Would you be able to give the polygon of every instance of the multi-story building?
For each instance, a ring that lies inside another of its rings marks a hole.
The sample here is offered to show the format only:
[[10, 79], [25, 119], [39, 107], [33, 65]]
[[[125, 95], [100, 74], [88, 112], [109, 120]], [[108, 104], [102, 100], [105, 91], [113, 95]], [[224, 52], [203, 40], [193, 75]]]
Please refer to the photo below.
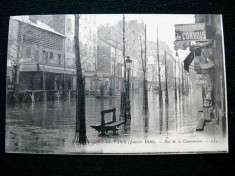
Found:
[[195, 39], [194, 42], [189, 45], [191, 52], [184, 60], [184, 66], [185, 70], [189, 71], [193, 62], [194, 68], [197, 73], [199, 78], [198, 82], [202, 89], [203, 103], [203, 107], [209, 111], [210, 116], [214, 116], [216, 120], [218, 126], [215, 128], [219, 128], [224, 137], [226, 133], [226, 103], [225, 90], [224, 63], [223, 46], [222, 19], [221, 15], [195, 15], [195, 26], [204, 26], [203, 31], [206, 35], [201, 39]]
[[[125, 56], [129, 56], [132, 61], [132, 66], [130, 74], [130, 82], [131, 86], [129, 87], [138, 88], [139, 86], [139, 82], [141, 79], [142, 72], [141, 65], [140, 52], [141, 42], [143, 46], [144, 38], [144, 26], [143, 22], [138, 24], [137, 20], [131, 20], [125, 22]], [[119, 21], [116, 25], [110, 26], [108, 25], [99, 27], [99, 38], [101, 39], [113, 47], [119, 49], [121, 53], [122, 51], [123, 53], [123, 21]]]
[[[25, 16], [27, 22], [34, 25], [40, 24], [39, 28], [52, 31], [56, 34], [58, 34], [63, 37], [63, 48], [58, 49], [61, 53], [58, 59], [58, 65], [62, 68], [61, 73], [55, 72], [54, 78], [59, 84], [59, 82], [67, 89], [76, 89], [76, 76], [75, 53], [74, 47], [75, 25], [75, 15], [35, 15], [33, 16]], [[96, 76], [103, 77], [96, 72], [97, 42], [97, 34], [96, 19], [95, 15], [80, 15], [80, 25], [79, 23], [80, 30], [79, 30], [81, 58], [83, 73], [86, 79], [86, 91], [94, 90], [97, 88], [96, 83]], [[49, 55], [45, 52], [45, 57], [53, 58], [57, 55]], [[48, 42], [53, 42], [57, 40], [52, 38], [47, 38]], [[49, 59], [49, 64], [54, 64], [53, 59]], [[15, 25], [13, 30], [18, 30]], [[12, 51], [11, 47], [8, 49]], [[23, 22], [23, 20], [20, 21]]]
[[222, 17], [219, 15], [195, 15], [195, 23], [205, 23], [207, 27], [207, 39], [211, 39], [211, 43], [207, 46], [201, 47], [202, 55], [210, 59], [207, 59], [209, 63], [213, 62], [214, 66], [212, 69], [208, 69], [207, 65], [205, 64], [203, 68], [203, 60], [201, 60], [201, 64], [200, 65], [202, 70], [206, 71], [207, 69], [207, 78], [209, 75], [209, 80], [207, 80], [207, 86], [211, 88], [212, 92], [212, 97], [211, 99], [213, 108], [215, 109], [214, 111], [214, 115], [216, 118], [223, 135], [227, 134], [226, 133], [226, 107], [225, 90], [226, 92], [225, 85], [224, 68], [225, 62], [224, 64], [223, 45], [223, 39], [222, 34], [223, 36], [222, 27]]
[[[175, 77], [174, 68], [174, 62], [175, 60], [170, 49], [168, 45], [162, 41], [159, 41], [159, 55], [160, 71], [162, 86], [163, 90], [165, 86], [165, 81], [166, 77], [165, 76], [165, 51], [166, 53], [167, 73], [168, 87], [172, 87], [174, 84], [174, 75]], [[158, 70], [157, 51], [157, 44], [158, 43], [150, 41], [152, 42], [147, 42], [147, 55], [148, 59], [147, 61], [148, 69], [148, 73], [149, 87], [153, 88], [154, 87], [153, 85], [159, 86], [158, 85], [158, 80], [159, 82], [158, 75]], [[154, 72], [154, 77], [153, 75]]]
[[[65, 82], [58, 78], [62, 78], [64, 74], [75, 74], [75, 70], [67, 68], [64, 63], [64, 47], [65, 35], [58, 32], [46, 24], [38, 20], [33, 16], [21, 16], [19, 17], [12, 17], [10, 21], [9, 46], [8, 64], [9, 68], [12, 68], [13, 73], [12, 75], [10, 69], [8, 69], [8, 75], [13, 78], [9, 78], [16, 84], [17, 89], [22, 90], [43, 90], [43, 80], [45, 83], [45, 90], [54, 90], [64, 86], [64, 82], [68, 88], [71, 88], [71, 82]], [[14, 49], [14, 55], [11, 54]]]
[[121, 90], [122, 79], [123, 71], [123, 62], [122, 51], [116, 47], [107, 42], [100, 39], [99, 38], [98, 44], [97, 63], [97, 71], [103, 74], [103, 86], [104, 84], [106, 90], [110, 90], [108, 89], [111, 88], [114, 90], [114, 93], [119, 93]]
[[97, 62], [96, 64], [97, 56], [97, 47], [98, 41], [97, 32], [96, 15], [80, 15], [80, 23], [79, 30], [80, 44], [81, 58], [82, 66], [86, 80], [86, 89], [90, 91], [95, 91], [93, 90], [97, 89], [97, 84], [96, 79], [101, 79], [101, 75], [100, 74], [96, 72]]
[[[83, 75], [85, 76], [86, 85], [85, 85], [87, 92], [91, 91], [96, 89], [96, 85], [95, 80], [96, 80], [95, 75], [100, 75], [95, 73], [96, 68], [97, 46], [97, 36], [96, 15], [80, 15], [79, 33], [80, 45], [81, 62], [83, 71]], [[47, 15], [45, 16], [39, 16], [39, 18], [50, 26], [57, 31], [65, 35], [65, 63], [68, 68], [75, 69], [75, 52], [74, 48], [75, 24], [75, 15]], [[74, 90], [76, 87], [76, 80], [74, 75], [72, 82]]]

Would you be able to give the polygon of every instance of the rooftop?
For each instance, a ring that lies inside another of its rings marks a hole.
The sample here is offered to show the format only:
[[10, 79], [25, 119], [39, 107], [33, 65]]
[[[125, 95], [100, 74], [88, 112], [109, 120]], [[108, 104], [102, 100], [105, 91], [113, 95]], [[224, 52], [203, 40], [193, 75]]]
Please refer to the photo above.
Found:
[[37, 19], [35, 23], [30, 20], [29, 21], [29, 16], [14, 16], [10, 18], [16, 20], [17, 20], [35, 27], [48, 31], [55, 34], [59, 35], [63, 37], [64, 37], [66, 36], [56, 31], [52, 28], [46, 24], [38, 20]]

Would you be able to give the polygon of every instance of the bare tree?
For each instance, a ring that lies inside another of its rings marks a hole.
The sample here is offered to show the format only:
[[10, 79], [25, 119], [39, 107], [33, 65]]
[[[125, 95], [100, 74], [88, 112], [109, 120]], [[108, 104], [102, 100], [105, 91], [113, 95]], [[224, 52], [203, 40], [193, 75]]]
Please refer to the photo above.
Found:
[[180, 81], [181, 83], [180, 78], [180, 64], [179, 53], [178, 56], [178, 68], [179, 82], [179, 98], [180, 96], [180, 91], [181, 93], [180, 86]]
[[84, 78], [82, 73], [81, 60], [80, 55], [79, 36], [79, 20], [80, 16], [79, 15], [75, 15], [75, 35], [74, 39], [75, 43], [75, 51], [77, 76], [77, 80], [76, 103], [76, 127], [75, 136], [73, 142], [75, 143], [84, 144], [88, 141], [86, 135], [86, 128], [85, 109], [85, 89]]
[[176, 64], [176, 58], [175, 60], [174, 68], [175, 72], [175, 77], [174, 75], [175, 81], [175, 100], [177, 100], [177, 87], [176, 74], [176, 67], [177, 69]]
[[167, 63], [166, 59], [167, 61], [166, 56], [166, 50], [165, 53], [165, 102], [168, 103], [168, 77], [167, 70], [168, 68]]
[[159, 54], [159, 50], [158, 35], [158, 26], [157, 28], [157, 54], [158, 68], [158, 77], [159, 89], [158, 87], [159, 91], [159, 103], [161, 106], [162, 102], [162, 97], [161, 82], [161, 71], [160, 67]]
[[149, 110], [148, 109], [148, 93], [146, 76], [148, 75], [146, 75], [147, 73], [147, 62], [146, 47], [146, 23], [145, 26], [145, 51], [144, 49], [145, 54], [143, 58], [143, 52], [142, 41], [141, 44], [141, 59], [142, 63], [143, 77], [143, 92], [144, 100], [143, 111], [145, 115], [147, 115]]

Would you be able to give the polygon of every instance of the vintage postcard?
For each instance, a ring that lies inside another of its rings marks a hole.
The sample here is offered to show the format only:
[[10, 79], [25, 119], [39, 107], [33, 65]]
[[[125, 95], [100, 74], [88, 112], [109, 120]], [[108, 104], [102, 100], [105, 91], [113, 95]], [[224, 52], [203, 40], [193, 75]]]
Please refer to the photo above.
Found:
[[192, 14], [183, 15], [145, 14], [72, 14], [68, 15], [36, 15], [14, 16], [10, 17], [9, 26], [7, 67], [6, 102], [5, 152], [10, 153], [73, 154], [161, 154], [194, 153], [215, 153], [228, 152], [228, 124], [224, 45], [222, 15]]

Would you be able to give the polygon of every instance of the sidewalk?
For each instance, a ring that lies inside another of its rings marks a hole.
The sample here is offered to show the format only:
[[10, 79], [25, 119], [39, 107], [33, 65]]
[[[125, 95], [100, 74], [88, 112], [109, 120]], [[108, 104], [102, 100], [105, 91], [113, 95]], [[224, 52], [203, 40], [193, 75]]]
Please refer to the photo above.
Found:
[[217, 137], [221, 135], [220, 128], [219, 130], [219, 125], [217, 124], [217, 120], [215, 116], [212, 108], [203, 108], [203, 111], [200, 119], [197, 125], [196, 131], [200, 131], [206, 136], [214, 137], [218, 136]]

